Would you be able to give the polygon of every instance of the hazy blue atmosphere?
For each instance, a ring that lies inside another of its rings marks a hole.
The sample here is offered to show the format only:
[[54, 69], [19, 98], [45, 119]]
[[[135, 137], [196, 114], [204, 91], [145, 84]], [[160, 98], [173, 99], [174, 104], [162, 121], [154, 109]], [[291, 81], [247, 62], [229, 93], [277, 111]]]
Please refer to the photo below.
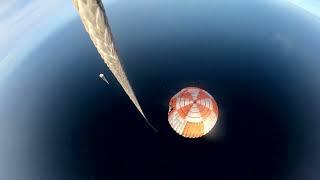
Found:
[[[62, 179], [197, 179], [204, 178], [208, 179], [283, 180], [318, 180], [320, 176], [320, 125], [319, 118], [320, 96], [320, 64], [319, 59], [320, 37], [320, 22], [315, 9], [308, 11], [298, 4], [284, 3], [247, 1], [243, 2], [219, 1], [124, 1], [107, 2], [106, 9], [123, 65], [133, 88], [147, 117], [160, 132], [155, 133], [149, 128], [104, 63], [90, 40], [74, 10], [68, 6], [65, 11], [72, 11], [67, 20], [39, 40], [32, 43], [24, 43], [26, 56], [8, 70], [0, 81], [0, 146], [0, 177], [7, 180]], [[173, 95], [185, 86], [196, 86], [206, 90], [216, 99], [220, 112], [218, 121], [211, 133], [201, 139], [186, 139], [176, 134], [171, 128], [167, 120], [168, 102]], [[99, 73], [104, 73], [110, 84], [106, 84], [98, 77]], [[7, 69], [2, 61], [0, 69]], [[0, 20], [4, 17], [0, 11]]]

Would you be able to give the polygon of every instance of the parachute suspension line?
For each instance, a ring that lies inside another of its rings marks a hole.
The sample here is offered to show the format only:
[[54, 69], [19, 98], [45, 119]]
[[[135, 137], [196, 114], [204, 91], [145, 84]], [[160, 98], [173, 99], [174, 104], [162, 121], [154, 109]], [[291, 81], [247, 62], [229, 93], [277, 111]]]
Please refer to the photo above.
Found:
[[143, 113], [142, 115], [149, 126], [156, 132], [158, 131], [151, 123], [145, 116]]
[[117, 52], [111, 31], [103, 5], [101, 0], [73, 0], [73, 3], [78, 12], [82, 22], [93, 43], [107, 66], [113, 74], [137, 109], [141, 114], [149, 125], [155, 132], [157, 131], [146, 118], [136, 97], [128, 80], [124, 70]]

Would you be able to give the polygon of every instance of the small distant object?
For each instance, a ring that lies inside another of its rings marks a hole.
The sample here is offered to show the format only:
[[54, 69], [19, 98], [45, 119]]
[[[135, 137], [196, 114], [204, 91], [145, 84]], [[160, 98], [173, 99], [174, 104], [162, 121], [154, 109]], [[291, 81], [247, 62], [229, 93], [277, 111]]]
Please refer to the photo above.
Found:
[[100, 78], [108, 84], [109, 84], [109, 83], [104, 75], [105, 74], [100, 73], [99, 76]]
[[[102, 0], [73, 0], [74, 5], [79, 14], [80, 18], [83, 23], [84, 27], [93, 43], [96, 47], [104, 62], [118, 81], [121, 86], [130, 99], [149, 125], [156, 131], [149, 121], [147, 120], [139, 103], [130, 84], [123, 68], [120, 61], [119, 55], [117, 51], [113, 36], [108, 21], [107, 17], [106, 12], [103, 6]], [[102, 74], [101, 78], [109, 84]]]

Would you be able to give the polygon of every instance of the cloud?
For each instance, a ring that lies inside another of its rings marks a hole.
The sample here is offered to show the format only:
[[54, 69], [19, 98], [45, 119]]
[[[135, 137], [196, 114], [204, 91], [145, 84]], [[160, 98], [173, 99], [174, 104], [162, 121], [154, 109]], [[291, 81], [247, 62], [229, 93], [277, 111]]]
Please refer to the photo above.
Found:
[[320, 18], [320, 1], [318, 0], [288, 0], [290, 3], [294, 5], [303, 9], [309, 13], [319, 18]]
[[[3, 52], [8, 50], [9, 46], [18, 42], [22, 39], [29, 35], [34, 35], [38, 36], [55, 27], [54, 25], [60, 24], [70, 20], [71, 18], [76, 16], [76, 12], [73, 8], [72, 4], [72, 0], [38, 0], [28, 1], [13, 0], [7, 1], [0, 2], [0, 57], [7, 55]], [[103, 2], [108, 4], [116, 2], [115, 0], [108, 0]], [[49, 25], [49, 27], [45, 26], [42, 25]]]
[[9, 1], [6, 1], [0, 2], [0, 17], [1, 17], [5, 14], [9, 12], [11, 8], [12, 9], [14, 7], [14, 3], [18, 0], [13, 0], [13, 2], [15, 2], [13, 3]]
[[18, 1], [20, 0], [12, 0], [10, 1], [4, 1], [0, 2], [0, 21], [9, 17], [15, 14], [17, 10], [21, 9], [26, 5], [30, 3], [30, 0], [25, 0], [21, 2]]
[[1, 75], [12, 68], [16, 62], [11, 62], [25, 57], [32, 49], [38, 43], [47, 36], [60, 24], [65, 22], [72, 17], [73, 11], [68, 12], [72, 7], [71, 1], [59, 0], [53, 0], [49, 1], [37, 0], [21, 2], [17, 0], [0, 3], [1, 9], [0, 34], [0, 73]]
[[[53, 32], [76, 17], [76, 12], [72, 4], [72, 0], [23, 0], [25, 1], [17, 0], [13, 0], [9, 1], [1, 1], [0, 4], [0, 78], [11, 70], [26, 56], [40, 43]], [[116, 2], [116, 0], [105, 0], [103, 4], [109, 5]]]
[[2, 16], [7, 15], [0, 21], [0, 55], [5, 54], [1, 51], [8, 51], [9, 46], [18, 42], [23, 39], [31, 33], [46, 31], [40, 26], [47, 22], [52, 21], [52, 17], [60, 13], [64, 16], [69, 17], [65, 7], [71, 6], [71, 1], [59, 0], [49, 1], [35, 0], [28, 3], [23, 3], [16, 1], [10, 1], [10, 3], [4, 3], [5, 7], [0, 9], [3, 13]]

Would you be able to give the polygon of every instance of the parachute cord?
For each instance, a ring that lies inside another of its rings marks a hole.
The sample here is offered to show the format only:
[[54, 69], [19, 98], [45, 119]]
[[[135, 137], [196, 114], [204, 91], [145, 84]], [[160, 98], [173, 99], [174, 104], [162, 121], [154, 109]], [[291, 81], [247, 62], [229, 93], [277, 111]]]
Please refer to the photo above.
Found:
[[158, 131], [151, 123], [144, 115], [143, 113], [143, 116], [145, 120], [149, 126], [150, 127], [155, 131], [153, 132], [158, 132]]

